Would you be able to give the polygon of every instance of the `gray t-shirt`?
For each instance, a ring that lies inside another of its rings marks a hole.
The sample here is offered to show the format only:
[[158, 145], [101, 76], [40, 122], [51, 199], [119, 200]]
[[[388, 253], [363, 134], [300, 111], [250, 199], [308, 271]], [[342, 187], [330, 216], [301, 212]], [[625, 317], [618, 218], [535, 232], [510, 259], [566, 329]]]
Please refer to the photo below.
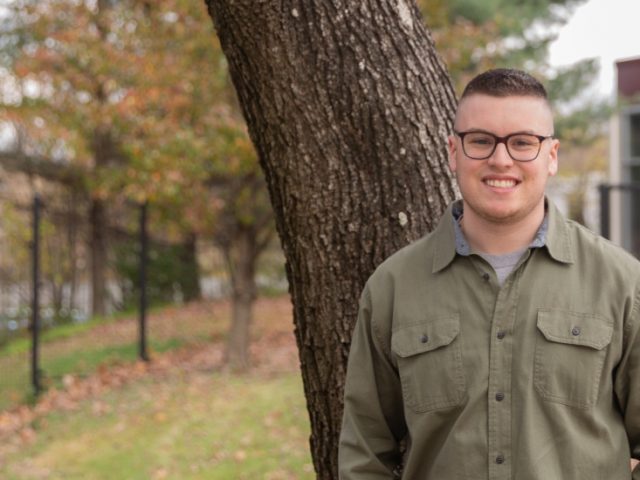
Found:
[[[493, 268], [496, 272], [499, 283], [502, 287], [504, 281], [513, 270], [528, 248], [502, 255], [493, 255], [475, 252], [472, 252], [470, 247], [461, 229], [460, 224], [463, 214], [462, 202], [455, 204], [452, 211], [454, 227], [456, 247], [456, 251], [459, 255], [466, 256], [476, 253], [486, 260]], [[546, 203], [545, 206], [545, 215], [543, 221], [538, 230], [535, 237], [529, 246], [529, 248], [539, 248], [545, 245], [548, 226], [548, 217], [546, 214]]]
[[500, 286], [503, 286], [504, 281], [513, 270], [528, 248], [525, 248], [520, 250], [502, 255], [495, 255], [480, 253], [478, 254], [487, 261], [494, 269], [497, 275]]

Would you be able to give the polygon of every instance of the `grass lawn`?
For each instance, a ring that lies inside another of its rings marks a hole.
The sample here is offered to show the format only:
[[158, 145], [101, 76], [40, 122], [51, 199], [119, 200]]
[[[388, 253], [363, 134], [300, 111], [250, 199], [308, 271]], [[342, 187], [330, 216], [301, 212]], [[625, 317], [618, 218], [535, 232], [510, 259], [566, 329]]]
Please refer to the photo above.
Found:
[[[47, 388], [61, 386], [63, 375], [70, 374], [84, 376], [95, 372], [98, 367], [116, 363], [136, 361], [138, 353], [138, 322], [136, 314], [100, 319], [81, 325], [67, 325], [43, 332], [40, 353], [40, 365], [43, 383]], [[202, 302], [179, 307], [175, 306], [152, 310], [148, 318], [148, 349], [153, 353], [160, 353], [187, 345], [223, 340], [229, 323], [229, 302]], [[29, 338], [21, 338], [0, 349], [0, 411], [10, 409], [29, 400], [32, 395], [30, 364], [31, 347]], [[270, 303], [263, 302], [268, 312]]]
[[[277, 480], [314, 478], [308, 443], [310, 429], [299, 372], [288, 297], [261, 300], [257, 303], [252, 331], [254, 367], [243, 375], [230, 374], [221, 368], [222, 345], [230, 314], [228, 302], [171, 307], [155, 313], [150, 320], [152, 362], [148, 365], [135, 362], [135, 319], [125, 319], [98, 325], [50, 338], [43, 347], [47, 378], [52, 388], [34, 407], [16, 408], [28, 390], [25, 356], [29, 353], [18, 345], [0, 353], [0, 372], [5, 373], [0, 385], [13, 410], [0, 413], [0, 480], [58, 479], [108, 480], [205, 479], [235, 480], [252, 479]], [[12, 377], [15, 384], [14, 396], [6, 395]]]
[[85, 400], [74, 412], [60, 413], [53, 412], [37, 421], [33, 439], [9, 452], [0, 463], [0, 477], [7, 480], [48, 479], [110, 479], [142, 480], [155, 479], [209, 479], [213, 480], [254, 479], [314, 479], [308, 446], [309, 429], [301, 382], [297, 373], [281, 373], [268, 377], [252, 375], [238, 376], [224, 373], [190, 372], [160, 379], [148, 378], [112, 391], [98, 399]]

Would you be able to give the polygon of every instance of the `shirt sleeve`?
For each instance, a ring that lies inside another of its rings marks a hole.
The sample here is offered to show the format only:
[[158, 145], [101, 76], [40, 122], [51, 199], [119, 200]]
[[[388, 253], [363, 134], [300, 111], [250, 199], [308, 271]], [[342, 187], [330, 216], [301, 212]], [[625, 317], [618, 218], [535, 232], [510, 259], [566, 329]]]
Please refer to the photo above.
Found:
[[[632, 458], [640, 459], [640, 289], [636, 295], [634, 305], [629, 319], [626, 324], [624, 337], [625, 347], [624, 353], [618, 368], [616, 378], [616, 394], [621, 406]], [[633, 471], [633, 480], [640, 480], [640, 464]]]
[[[384, 315], [388, 312], [376, 312], [372, 304], [370, 291], [366, 286], [361, 298], [358, 317], [353, 335], [346, 376], [343, 421], [339, 445], [339, 471], [341, 480], [389, 480], [395, 478], [402, 461], [401, 442], [406, 433], [406, 426], [403, 412], [400, 379], [390, 357], [388, 342], [381, 341], [375, 315]], [[388, 319], [383, 324], [389, 325]]]

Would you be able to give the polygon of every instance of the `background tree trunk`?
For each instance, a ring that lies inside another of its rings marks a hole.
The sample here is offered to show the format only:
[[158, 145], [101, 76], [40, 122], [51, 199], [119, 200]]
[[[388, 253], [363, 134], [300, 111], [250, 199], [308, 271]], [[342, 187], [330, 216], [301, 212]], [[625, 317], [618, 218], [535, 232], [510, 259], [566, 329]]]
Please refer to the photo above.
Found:
[[227, 269], [230, 273], [232, 292], [232, 319], [225, 353], [226, 361], [230, 368], [237, 371], [242, 371], [247, 369], [249, 365], [250, 326], [252, 318], [252, 310], [257, 294], [257, 289], [255, 280], [256, 264], [260, 251], [258, 250], [254, 231], [249, 228], [238, 228], [232, 242], [223, 248], [227, 263]]
[[69, 219], [67, 225], [67, 240], [69, 247], [69, 263], [70, 267], [69, 290], [69, 294], [66, 307], [70, 312], [74, 309], [76, 304], [75, 299], [78, 280], [78, 252], [77, 243], [79, 227], [78, 212], [79, 196], [77, 192], [71, 192], [70, 201], [68, 206], [69, 212]]
[[266, 178], [285, 255], [306, 398], [312, 427], [311, 448], [318, 479], [337, 479], [337, 443], [341, 422], [344, 378], [352, 330], [357, 312], [357, 301], [365, 281], [377, 265], [393, 251], [429, 232], [456, 192], [447, 165], [446, 137], [450, 131], [456, 101], [451, 82], [412, 0], [286, 0], [263, 2], [252, 0], [206, 0], [229, 64], [230, 73]]
[[202, 299], [201, 290], [199, 280], [200, 274], [197, 257], [197, 235], [193, 232], [189, 232], [186, 236], [182, 244], [183, 248], [181, 259], [185, 268], [185, 276], [183, 279], [183, 291], [184, 301], [188, 302]]
[[98, 199], [92, 199], [89, 216], [89, 221], [91, 230], [90, 235], [91, 269], [92, 299], [92, 315], [105, 315], [107, 312], [106, 296], [107, 244], [106, 222], [107, 222], [104, 202]]

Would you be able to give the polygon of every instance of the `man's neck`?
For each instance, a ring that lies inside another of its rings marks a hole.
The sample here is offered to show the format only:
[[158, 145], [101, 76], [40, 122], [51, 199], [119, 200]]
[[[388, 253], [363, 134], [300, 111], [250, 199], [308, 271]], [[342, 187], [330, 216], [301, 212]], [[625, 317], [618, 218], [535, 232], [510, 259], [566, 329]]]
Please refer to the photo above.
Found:
[[489, 221], [470, 212], [468, 208], [464, 210], [464, 214], [460, 225], [472, 252], [494, 255], [503, 255], [527, 248], [534, 239], [543, 221], [545, 212], [543, 204], [528, 216], [520, 221], [502, 223]]

